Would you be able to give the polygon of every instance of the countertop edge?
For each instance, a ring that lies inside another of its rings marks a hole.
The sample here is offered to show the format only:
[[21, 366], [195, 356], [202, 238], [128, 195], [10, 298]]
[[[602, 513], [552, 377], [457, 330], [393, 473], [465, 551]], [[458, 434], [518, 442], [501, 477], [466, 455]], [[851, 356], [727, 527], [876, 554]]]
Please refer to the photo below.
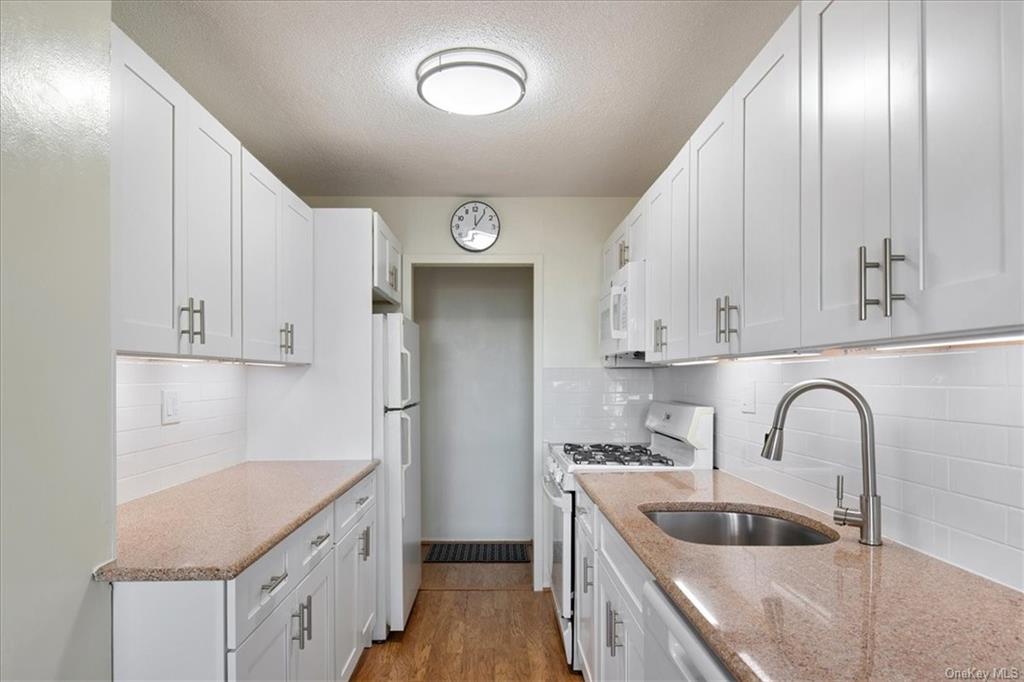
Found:
[[228, 581], [235, 578], [302, 525], [347, 492], [364, 479], [380, 465], [379, 460], [367, 460], [363, 469], [349, 477], [332, 491], [324, 496], [258, 545], [235, 565], [227, 567], [219, 566], [196, 566], [169, 568], [153, 568], [139, 567], [123, 568], [118, 566], [116, 558], [97, 568], [93, 573], [93, 580], [100, 582], [123, 582]]

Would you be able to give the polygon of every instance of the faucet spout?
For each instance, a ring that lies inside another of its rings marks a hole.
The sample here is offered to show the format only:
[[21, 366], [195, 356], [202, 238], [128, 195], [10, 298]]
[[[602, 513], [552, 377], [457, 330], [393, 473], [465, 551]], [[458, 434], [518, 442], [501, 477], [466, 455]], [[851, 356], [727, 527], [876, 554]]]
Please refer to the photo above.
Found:
[[761, 456], [772, 461], [781, 461], [783, 454], [783, 432], [789, 409], [797, 397], [811, 390], [822, 389], [834, 391], [846, 397], [856, 407], [860, 420], [862, 475], [862, 492], [859, 511], [842, 507], [840, 491], [838, 505], [832, 516], [838, 525], [852, 525], [860, 527], [860, 543], [875, 546], [882, 544], [880, 527], [881, 503], [877, 491], [875, 459], [875, 444], [873, 415], [869, 405], [861, 393], [848, 384], [834, 379], [820, 378], [797, 383], [784, 393], [776, 408], [771, 428], [766, 434]]

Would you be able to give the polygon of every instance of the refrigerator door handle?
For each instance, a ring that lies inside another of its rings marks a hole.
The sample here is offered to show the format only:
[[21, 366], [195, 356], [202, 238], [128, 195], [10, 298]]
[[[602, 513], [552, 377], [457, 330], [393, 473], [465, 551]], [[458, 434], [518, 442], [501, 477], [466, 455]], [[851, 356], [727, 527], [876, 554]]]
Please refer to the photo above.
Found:
[[403, 382], [401, 400], [401, 405], [404, 406], [411, 400], [411, 373], [412, 369], [411, 354], [412, 353], [403, 347], [400, 352], [402, 364], [402, 378]]
[[406, 474], [412, 460], [412, 418], [404, 411], [399, 411], [400, 417], [404, 423], [403, 425], [404, 441], [400, 459], [401, 493], [401, 508], [402, 518], [406, 519]]

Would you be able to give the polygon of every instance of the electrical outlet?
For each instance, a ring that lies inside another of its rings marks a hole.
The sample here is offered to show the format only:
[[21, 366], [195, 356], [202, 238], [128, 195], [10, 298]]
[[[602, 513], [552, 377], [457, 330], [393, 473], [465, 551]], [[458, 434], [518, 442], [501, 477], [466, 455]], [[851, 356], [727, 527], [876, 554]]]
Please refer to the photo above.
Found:
[[756, 385], [754, 382], [750, 382], [743, 387], [741, 405], [741, 412], [745, 414], [756, 414]]
[[161, 424], [166, 425], [171, 424], [180, 423], [182, 418], [182, 392], [179, 390], [172, 390], [166, 389], [161, 391]]

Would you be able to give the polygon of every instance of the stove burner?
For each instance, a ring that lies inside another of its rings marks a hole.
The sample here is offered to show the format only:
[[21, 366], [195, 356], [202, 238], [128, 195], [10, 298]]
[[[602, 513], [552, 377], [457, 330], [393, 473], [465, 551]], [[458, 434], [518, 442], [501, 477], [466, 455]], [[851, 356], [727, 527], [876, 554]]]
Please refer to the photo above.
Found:
[[674, 461], [667, 457], [652, 452], [648, 447], [643, 445], [603, 444], [588, 444], [566, 443], [563, 447], [563, 451], [572, 458], [573, 463], [589, 465], [654, 466], [675, 466]]

